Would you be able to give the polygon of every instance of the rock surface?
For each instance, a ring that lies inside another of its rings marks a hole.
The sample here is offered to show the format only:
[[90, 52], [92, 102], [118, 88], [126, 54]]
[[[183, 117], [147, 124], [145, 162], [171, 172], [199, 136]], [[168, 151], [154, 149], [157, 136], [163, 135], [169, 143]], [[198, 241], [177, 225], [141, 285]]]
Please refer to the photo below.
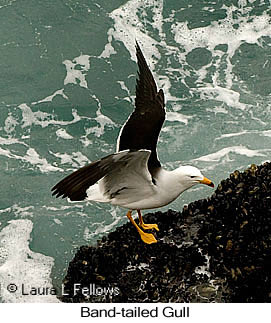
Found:
[[[271, 302], [271, 162], [259, 166], [253, 165], [244, 172], [235, 171], [228, 179], [222, 181], [210, 198], [194, 202], [185, 207], [181, 213], [170, 210], [164, 213], [160, 212], [144, 215], [145, 223], [157, 223], [160, 231], [155, 234], [159, 243], [150, 245], [143, 243], [134, 227], [128, 222], [106, 236], [95, 246], [82, 246], [70, 263], [64, 282], [67, 295], [59, 298], [64, 302]], [[80, 284], [79, 291], [74, 292], [74, 284]]]

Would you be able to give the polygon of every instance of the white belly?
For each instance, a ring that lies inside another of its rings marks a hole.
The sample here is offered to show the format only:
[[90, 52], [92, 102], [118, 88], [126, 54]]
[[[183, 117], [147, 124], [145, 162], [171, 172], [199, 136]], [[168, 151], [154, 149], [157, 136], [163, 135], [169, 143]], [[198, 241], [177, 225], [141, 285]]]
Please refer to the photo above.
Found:
[[176, 199], [179, 195], [180, 194], [174, 194], [174, 196], [166, 194], [162, 194], [164, 193], [162, 192], [157, 191], [156, 193], [151, 196], [147, 197], [148, 198], [144, 197], [136, 201], [130, 202], [119, 201], [118, 199], [114, 199], [109, 202], [113, 205], [116, 205], [132, 210], [142, 209], [140, 210], [147, 209], [152, 209], [161, 207], [166, 205], [170, 203]]

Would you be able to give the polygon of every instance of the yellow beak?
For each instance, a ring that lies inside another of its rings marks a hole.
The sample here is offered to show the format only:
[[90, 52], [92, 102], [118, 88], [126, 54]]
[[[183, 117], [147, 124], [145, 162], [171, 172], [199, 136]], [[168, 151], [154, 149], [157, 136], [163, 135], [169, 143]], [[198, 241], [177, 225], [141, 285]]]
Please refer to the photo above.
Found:
[[204, 177], [203, 180], [198, 181], [203, 184], [207, 185], [211, 187], [214, 187], [214, 183], [210, 180], [208, 178]]

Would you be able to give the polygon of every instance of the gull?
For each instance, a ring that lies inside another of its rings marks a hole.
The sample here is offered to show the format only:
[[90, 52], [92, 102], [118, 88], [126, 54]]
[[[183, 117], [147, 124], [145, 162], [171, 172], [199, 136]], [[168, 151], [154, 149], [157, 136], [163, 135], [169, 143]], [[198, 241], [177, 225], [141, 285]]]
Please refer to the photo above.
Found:
[[[173, 170], [167, 170], [162, 167], [157, 155], [157, 141], [166, 116], [164, 94], [162, 88], [158, 91], [155, 81], [137, 41], [136, 41], [136, 54], [139, 68], [136, 88], [135, 109], [121, 129], [117, 141], [116, 152], [91, 163], [75, 171], [63, 179], [52, 188], [52, 194], [58, 197], [67, 198], [71, 201], [86, 201], [105, 202], [128, 209], [127, 216], [138, 232], [143, 242], [150, 244], [158, 242], [153, 234], [144, 230], [154, 229], [159, 231], [157, 224], [147, 224], [143, 222], [141, 210], [158, 208], [167, 205], [173, 201], [186, 190], [199, 183], [214, 187], [213, 182], [204, 176], [195, 166], [180, 166]], [[137, 211], [139, 219], [138, 225], [132, 217], [132, 211]]]

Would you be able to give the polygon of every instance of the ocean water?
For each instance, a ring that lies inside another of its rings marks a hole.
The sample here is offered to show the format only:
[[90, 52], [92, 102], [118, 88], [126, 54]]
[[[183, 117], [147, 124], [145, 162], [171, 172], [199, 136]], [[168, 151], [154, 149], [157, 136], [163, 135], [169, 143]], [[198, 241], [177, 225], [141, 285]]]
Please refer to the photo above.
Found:
[[[271, 2], [266, 0], [223, 0], [219, 1], [149, 0], [99, 0], [65, 1], [55, 0], [0, 0], [0, 171], [0, 301], [5, 302], [57, 302], [56, 296], [21, 295], [22, 283], [26, 287], [56, 287], [59, 292], [68, 264], [79, 246], [94, 243], [104, 235], [127, 221], [124, 209], [103, 204], [69, 203], [51, 196], [50, 188], [75, 169], [114, 151], [119, 130], [133, 109], [137, 67], [135, 57], [135, 38], [139, 42], [160, 88], [164, 90], [166, 96], [167, 118], [160, 136], [158, 148], [160, 159], [165, 167], [172, 169], [181, 163], [194, 165], [217, 184], [235, 170], [243, 170], [253, 163], [259, 164], [270, 159], [271, 145], [271, 8]], [[186, 192], [170, 205], [163, 208], [181, 210], [184, 204], [212, 195], [213, 189], [199, 185]], [[11, 293], [6, 290], [11, 283], [18, 285], [18, 292]]]

